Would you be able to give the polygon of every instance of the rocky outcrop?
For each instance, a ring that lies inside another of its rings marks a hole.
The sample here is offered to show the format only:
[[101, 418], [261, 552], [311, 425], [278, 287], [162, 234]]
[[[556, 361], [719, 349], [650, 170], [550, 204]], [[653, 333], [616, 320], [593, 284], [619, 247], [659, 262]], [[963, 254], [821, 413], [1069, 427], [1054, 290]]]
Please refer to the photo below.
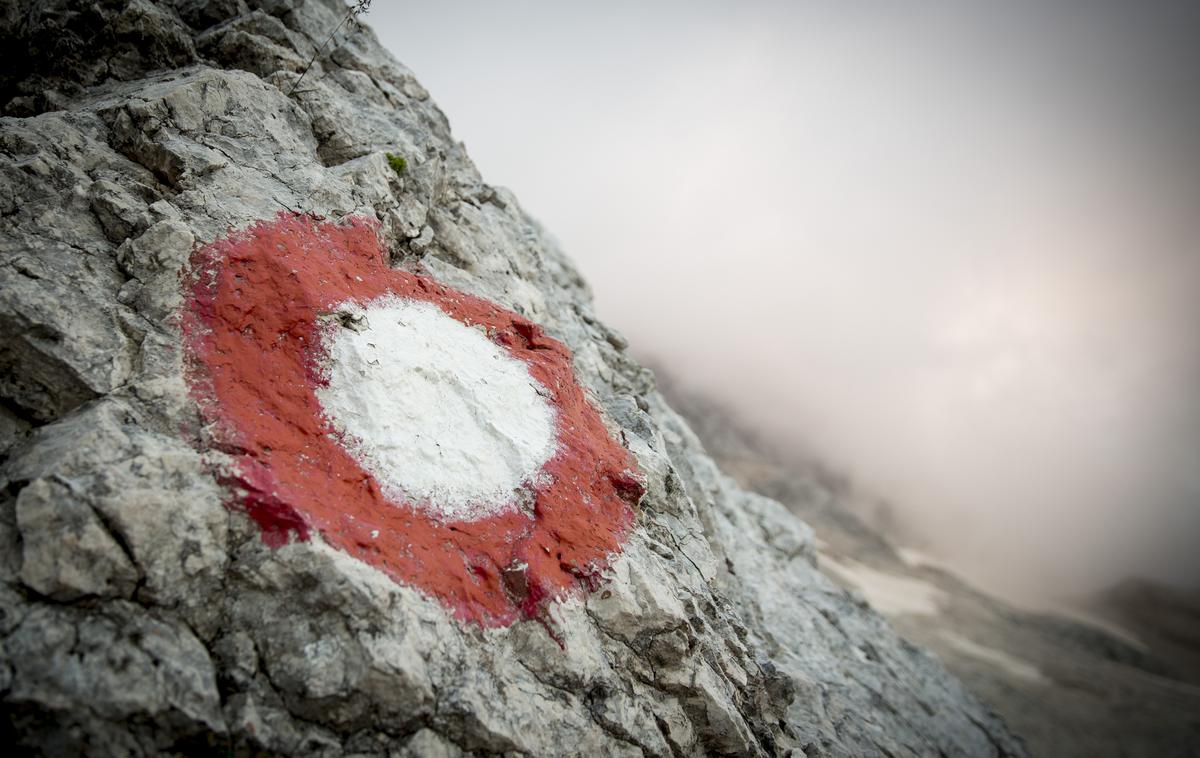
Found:
[[[1015, 738], [929, 655], [901, 640], [874, 612], [817, 571], [809, 528], [776, 502], [743, 491], [719, 471], [616, 334], [596, 319], [580, 275], [508, 192], [484, 183], [424, 88], [333, 0], [177, 0], [173, 3], [52, 0], [5, 5], [0, 91], [0, 441], [3, 493], [0, 503], [0, 685], [7, 742], [49, 753], [241, 752], [456, 755], [462, 752], [554, 754], [1019, 754]], [[314, 220], [372, 219], [392, 265], [500, 304], [539, 325], [574, 353], [574, 369], [613, 432], [636, 458], [645, 489], [627, 540], [596, 588], [566, 594], [542, 618], [493, 629], [455, 618], [444, 605], [313, 536], [272, 548], [247, 513], [232, 507], [221, 469], [229, 451], [214, 446], [188, 388], [179, 320], [183, 276], [197, 247], [277, 214]], [[405, 158], [403, 172], [389, 163], [388, 153]]]

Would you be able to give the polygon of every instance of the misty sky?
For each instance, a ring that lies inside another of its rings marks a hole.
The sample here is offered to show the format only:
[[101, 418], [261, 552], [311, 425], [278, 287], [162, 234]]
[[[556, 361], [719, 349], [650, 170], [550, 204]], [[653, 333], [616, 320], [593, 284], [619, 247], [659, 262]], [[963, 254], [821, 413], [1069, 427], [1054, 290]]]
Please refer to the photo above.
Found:
[[1164, 3], [853, 4], [837, 3], [413, 3], [377, 0], [366, 19], [391, 51], [428, 86], [489, 182], [510, 187], [560, 241], [591, 282], [601, 315], [628, 335], [637, 353], [670, 367], [686, 385], [716, 397], [780, 441], [816, 455], [892, 501], [916, 541], [994, 589], [1072, 591], [1097, 587], [1132, 572], [1192, 583], [1200, 577], [1200, 62], [1200, 13]]

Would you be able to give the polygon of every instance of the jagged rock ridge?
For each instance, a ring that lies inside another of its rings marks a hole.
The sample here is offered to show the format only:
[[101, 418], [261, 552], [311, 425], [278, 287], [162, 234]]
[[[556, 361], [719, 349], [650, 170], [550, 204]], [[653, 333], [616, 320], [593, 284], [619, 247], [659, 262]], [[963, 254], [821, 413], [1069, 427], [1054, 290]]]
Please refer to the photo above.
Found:
[[[299, 754], [784, 754], [1018, 754], [1020, 744], [929, 655], [900, 640], [876, 614], [816, 570], [809, 528], [774, 501], [742, 491], [718, 470], [615, 333], [596, 320], [581, 276], [506, 190], [485, 185], [424, 88], [376, 42], [368, 28], [354, 26], [317, 51], [347, 11], [334, 0], [21, 1], [4, 7], [0, 133], [0, 447], [5, 455], [0, 523], [0, 680], [7, 742], [48, 753], [137, 754], [231, 749]], [[536, 622], [489, 630], [453, 620], [443, 606], [315, 539], [271, 549], [245, 514], [229, 509], [213, 472], [224, 454], [209, 447], [185, 381], [178, 327], [181, 276], [195, 247], [282, 211], [335, 220], [354, 215], [376, 219], [393, 265], [495, 301], [539, 324], [573, 351], [576, 372], [638, 462], [647, 487], [632, 534], [600, 591], [553, 606], [553, 637]], [[403, 175], [389, 167], [387, 152], [407, 159]]]

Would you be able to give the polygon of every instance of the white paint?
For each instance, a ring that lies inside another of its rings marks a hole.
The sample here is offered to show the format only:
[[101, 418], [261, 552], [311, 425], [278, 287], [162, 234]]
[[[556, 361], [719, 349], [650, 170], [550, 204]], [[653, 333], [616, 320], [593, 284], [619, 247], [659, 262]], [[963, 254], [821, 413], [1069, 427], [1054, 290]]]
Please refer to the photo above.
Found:
[[472, 520], [491, 515], [516, 502], [520, 489], [528, 486], [555, 451], [555, 411], [546, 398], [550, 394], [530, 375], [527, 365], [490, 340], [481, 329], [467, 326], [432, 304], [388, 296], [363, 307], [348, 302], [339, 308], [340, 319], [331, 324], [325, 336], [327, 385], [317, 390], [318, 399], [345, 446], [390, 498], [410, 501], [449, 520]]
[[947, 594], [932, 584], [915, 578], [885, 573], [849, 559], [836, 560], [826, 555], [820, 555], [820, 566], [825, 569], [831, 569], [838, 577], [858, 590], [873, 607], [885, 616], [900, 615], [936, 615]]

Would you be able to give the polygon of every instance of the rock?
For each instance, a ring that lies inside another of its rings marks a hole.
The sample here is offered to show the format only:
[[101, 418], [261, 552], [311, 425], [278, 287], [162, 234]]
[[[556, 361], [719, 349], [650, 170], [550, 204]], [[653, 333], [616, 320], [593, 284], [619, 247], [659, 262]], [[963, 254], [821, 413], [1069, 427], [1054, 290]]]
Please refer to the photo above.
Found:
[[415, 733], [404, 745], [397, 754], [402, 758], [457, 758], [463, 754], [461, 750], [432, 730], [422, 729]]
[[195, 244], [195, 238], [187, 225], [180, 221], [166, 220], [153, 224], [135, 239], [130, 239], [119, 247], [116, 254], [118, 265], [137, 285], [137, 294], [122, 303], [134, 307], [139, 314], [154, 322], [169, 318], [178, 308], [181, 300], [181, 293], [178, 288], [179, 272], [187, 263]]
[[143, 231], [149, 222], [146, 206], [123, 187], [115, 182], [102, 179], [94, 183], [89, 190], [92, 209], [110, 241], [118, 243], [122, 242], [135, 233]]
[[36, 480], [21, 489], [16, 502], [16, 520], [22, 542], [21, 582], [37, 592], [53, 599], [68, 601], [91, 595], [101, 597], [127, 597], [132, 594], [138, 577], [137, 571], [116, 540], [111, 536], [88, 504], [75, 497], [70, 486], [45, 480]]
[[10, 4], [0, 34], [0, 50], [4, 50], [0, 66], [0, 99], [6, 103], [5, 114], [25, 116], [65, 106], [71, 97], [106, 79], [132, 80], [152, 71], [186, 65], [195, 60], [194, 39], [170, 5], [146, 1], [81, 3], [70, 0], [49, 0], [35, 3]]
[[[817, 571], [808, 527], [772, 501], [746, 494], [721, 474], [616, 333], [595, 319], [587, 286], [570, 262], [509, 192], [485, 184], [427, 92], [362, 26], [349, 25], [312, 59], [347, 10], [334, 0], [184, 0], [134, 3], [21, 0], [4, 32], [8, 50], [30, 49], [29, 60], [0, 71], [0, 244], [0, 450], [0, 693], [11, 743], [40, 751], [121, 754], [272, 751], [285, 754], [450, 755], [465, 753], [669, 755], [702, 754], [1020, 754], [1020, 744], [934, 660], [899, 639], [876, 614]], [[614, 481], [630, 494], [645, 488], [632, 530], [606, 572], [529, 620], [486, 628], [323, 540], [319, 531], [272, 547], [239, 502], [234, 462], [250, 453], [208, 423], [181, 340], [180, 309], [196, 249], [280, 214], [316, 224], [371, 220], [392, 265], [498, 304], [531, 320], [574, 353], [574, 369], [612, 436], [635, 457], [642, 481]], [[405, 158], [403, 173], [389, 166], [388, 153]]]
[[[81, 745], [98, 754], [136, 753], [147, 754], [182, 746], [204, 734], [224, 730], [213, 669], [204, 646], [183, 624], [156, 620], [143, 609], [123, 601], [114, 601], [92, 612], [41, 604], [28, 611], [21, 624], [3, 640], [4, 659], [12, 668], [12, 682], [5, 695], [6, 709], [13, 725], [23, 727], [25, 744], [48, 754], [78, 751]], [[131, 718], [146, 724], [140, 728], [129, 728]]]

